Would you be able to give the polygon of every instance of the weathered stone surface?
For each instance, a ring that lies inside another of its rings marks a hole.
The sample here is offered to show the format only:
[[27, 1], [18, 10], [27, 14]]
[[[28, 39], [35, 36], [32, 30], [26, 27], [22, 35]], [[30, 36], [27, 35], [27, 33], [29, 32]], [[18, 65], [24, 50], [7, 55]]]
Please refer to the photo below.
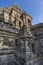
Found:
[[42, 23], [33, 26], [32, 23], [32, 17], [25, 12], [20, 9], [17, 5], [12, 6], [14, 7], [5, 7], [4, 9], [0, 8], [0, 65], [43, 65], [43, 23], [41, 24]]

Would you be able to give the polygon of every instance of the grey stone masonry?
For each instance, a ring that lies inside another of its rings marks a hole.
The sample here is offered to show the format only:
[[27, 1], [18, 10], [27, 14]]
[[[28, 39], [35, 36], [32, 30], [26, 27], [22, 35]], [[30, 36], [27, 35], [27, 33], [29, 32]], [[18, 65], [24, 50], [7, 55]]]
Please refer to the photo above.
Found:
[[0, 8], [0, 65], [43, 65], [43, 23], [38, 24], [34, 25], [32, 25], [32, 17], [24, 11], [23, 11], [15, 4], [14, 6], [10, 7]]

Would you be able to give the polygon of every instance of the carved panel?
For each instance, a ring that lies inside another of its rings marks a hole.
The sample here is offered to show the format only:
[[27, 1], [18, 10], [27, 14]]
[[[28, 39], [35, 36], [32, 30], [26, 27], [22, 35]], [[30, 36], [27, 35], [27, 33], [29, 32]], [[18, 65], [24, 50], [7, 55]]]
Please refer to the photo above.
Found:
[[4, 13], [4, 21], [7, 22], [8, 22], [9, 18], [9, 15], [6, 13]]

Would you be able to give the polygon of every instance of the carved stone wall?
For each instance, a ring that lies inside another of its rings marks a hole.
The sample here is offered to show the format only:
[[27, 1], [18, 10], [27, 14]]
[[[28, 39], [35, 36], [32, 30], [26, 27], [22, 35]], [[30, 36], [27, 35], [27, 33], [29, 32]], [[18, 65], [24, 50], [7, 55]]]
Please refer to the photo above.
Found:
[[0, 10], [0, 65], [42, 65], [43, 63], [43, 24], [39, 24], [32, 26], [32, 17], [25, 12], [20, 9], [17, 5], [15, 5], [11, 7], [6, 7], [2, 9], [1, 7]]
[[[15, 27], [19, 29], [19, 28], [23, 26], [23, 22], [27, 27], [29, 25], [30, 27], [31, 23], [32, 17], [25, 12], [24, 12], [16, 5], [12, 6], [14, 7], [5, 7], [4, 9], [0, 8], [0, 20], [3, 20], [5, 23], [9, 23], [13, 25], [13, 28], [15, 24]], [[1, 18], [2, 16], [2, 19]]]

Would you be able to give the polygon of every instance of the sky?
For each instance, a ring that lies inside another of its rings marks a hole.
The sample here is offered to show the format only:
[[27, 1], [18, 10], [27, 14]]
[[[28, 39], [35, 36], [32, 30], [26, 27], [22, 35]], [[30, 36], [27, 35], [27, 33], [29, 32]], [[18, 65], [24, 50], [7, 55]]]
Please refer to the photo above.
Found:
[[22, 9], [20, 10], [26, 11], [31, 17], [32, 15], [32, 24], [35, 25], [33, 24], [43, 23], [43, 0], [0, 0], [0, 7], [13, 6], [15, 4], [16, 4]]

